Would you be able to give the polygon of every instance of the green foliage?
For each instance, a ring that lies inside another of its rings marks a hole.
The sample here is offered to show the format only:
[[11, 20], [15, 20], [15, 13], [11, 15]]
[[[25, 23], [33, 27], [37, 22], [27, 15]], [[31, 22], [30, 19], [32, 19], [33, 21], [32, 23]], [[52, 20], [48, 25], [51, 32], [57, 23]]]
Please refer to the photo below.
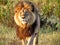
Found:
[[9, 0], [5, 6], [4, 5], [0, 6], [0, 23], [1, 23], [8, 26], [13, 26], [14, 21], [13, 20], [14, 12], [13, 8], [14, 9], [12, 4], [14, 3], [11, 1], [9, 3]]
[[0, 0], [0, 5], [2, 5], [3, 3], [3, 5], [7, 4], [7, 1], [9, 0]]

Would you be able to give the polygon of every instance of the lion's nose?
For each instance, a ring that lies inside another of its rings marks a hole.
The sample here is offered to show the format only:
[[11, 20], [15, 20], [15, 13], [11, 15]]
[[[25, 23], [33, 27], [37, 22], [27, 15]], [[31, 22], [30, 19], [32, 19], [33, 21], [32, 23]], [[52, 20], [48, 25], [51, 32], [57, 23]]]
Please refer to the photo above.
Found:
[[23, 20], [25, 17], [26, 16], [22, 16]]

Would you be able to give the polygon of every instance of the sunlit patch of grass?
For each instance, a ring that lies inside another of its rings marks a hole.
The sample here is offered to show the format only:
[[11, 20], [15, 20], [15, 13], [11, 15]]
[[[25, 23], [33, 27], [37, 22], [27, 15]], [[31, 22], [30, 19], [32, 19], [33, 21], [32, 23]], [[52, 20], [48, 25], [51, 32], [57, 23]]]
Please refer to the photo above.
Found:
[[60, 45], [60, 34], [59, 36], [60, 32], [59, 30], [57, 31], [46, 33], [39, 33], [39, 42], [38, 40], [39, 44], [40, 45]]
[[0, 45], [19, 45], [20, 44], [20, 40], [18, 39], [16, 35], [16, 31], [15, 28], [13, 28], [7, 27], [1, 24], [0, 25]]
[[9, 26], [9, 28], [3, 25], [0, 25], [0, 38], [9, 38], [13, 39], [13, 38], [16, 34], [15, 33], [15, 29], [14, 28], [10, 28]]

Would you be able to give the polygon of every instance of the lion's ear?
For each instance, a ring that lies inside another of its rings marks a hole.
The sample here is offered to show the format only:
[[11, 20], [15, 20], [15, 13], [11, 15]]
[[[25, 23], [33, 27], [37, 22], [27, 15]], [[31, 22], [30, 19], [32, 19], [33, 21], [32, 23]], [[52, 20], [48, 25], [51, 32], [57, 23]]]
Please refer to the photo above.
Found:
[[40, 2], [33, 2], [34, 6], [39, 9], [40, 7]]
[[[33, 5], [31, 5], [32, 7], [32, 12], [34, 12], [39, 9], [39, 7], [40, 3], [33, 2]], [[36, 8], [37, 6], [37, 10]]]

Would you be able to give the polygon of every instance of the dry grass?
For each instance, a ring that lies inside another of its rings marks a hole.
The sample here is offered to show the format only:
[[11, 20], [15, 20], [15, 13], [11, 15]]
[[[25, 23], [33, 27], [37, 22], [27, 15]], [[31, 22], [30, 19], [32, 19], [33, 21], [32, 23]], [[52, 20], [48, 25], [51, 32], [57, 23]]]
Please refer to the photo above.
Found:
[[[16, 37], [15, 30], [14, 28], [10, 28], [6, 27], [3, 25], [1, 25], [0, 28], [0, 45], [21, 45], [21, 44], [20, 40]], [[38, 45], [60, 45], [60, 34], [59, 36], [60, 32], [58, 29], [57, 31], [46, 33], [42, 33], [40, 30], [38, 40]]]
[[53, 31], [55, 32], [45, 33], [39, 33], [39, 44], [37, 45], [60, 45], [60, 34], [59, 36], [60, 32], [60, 31]]

